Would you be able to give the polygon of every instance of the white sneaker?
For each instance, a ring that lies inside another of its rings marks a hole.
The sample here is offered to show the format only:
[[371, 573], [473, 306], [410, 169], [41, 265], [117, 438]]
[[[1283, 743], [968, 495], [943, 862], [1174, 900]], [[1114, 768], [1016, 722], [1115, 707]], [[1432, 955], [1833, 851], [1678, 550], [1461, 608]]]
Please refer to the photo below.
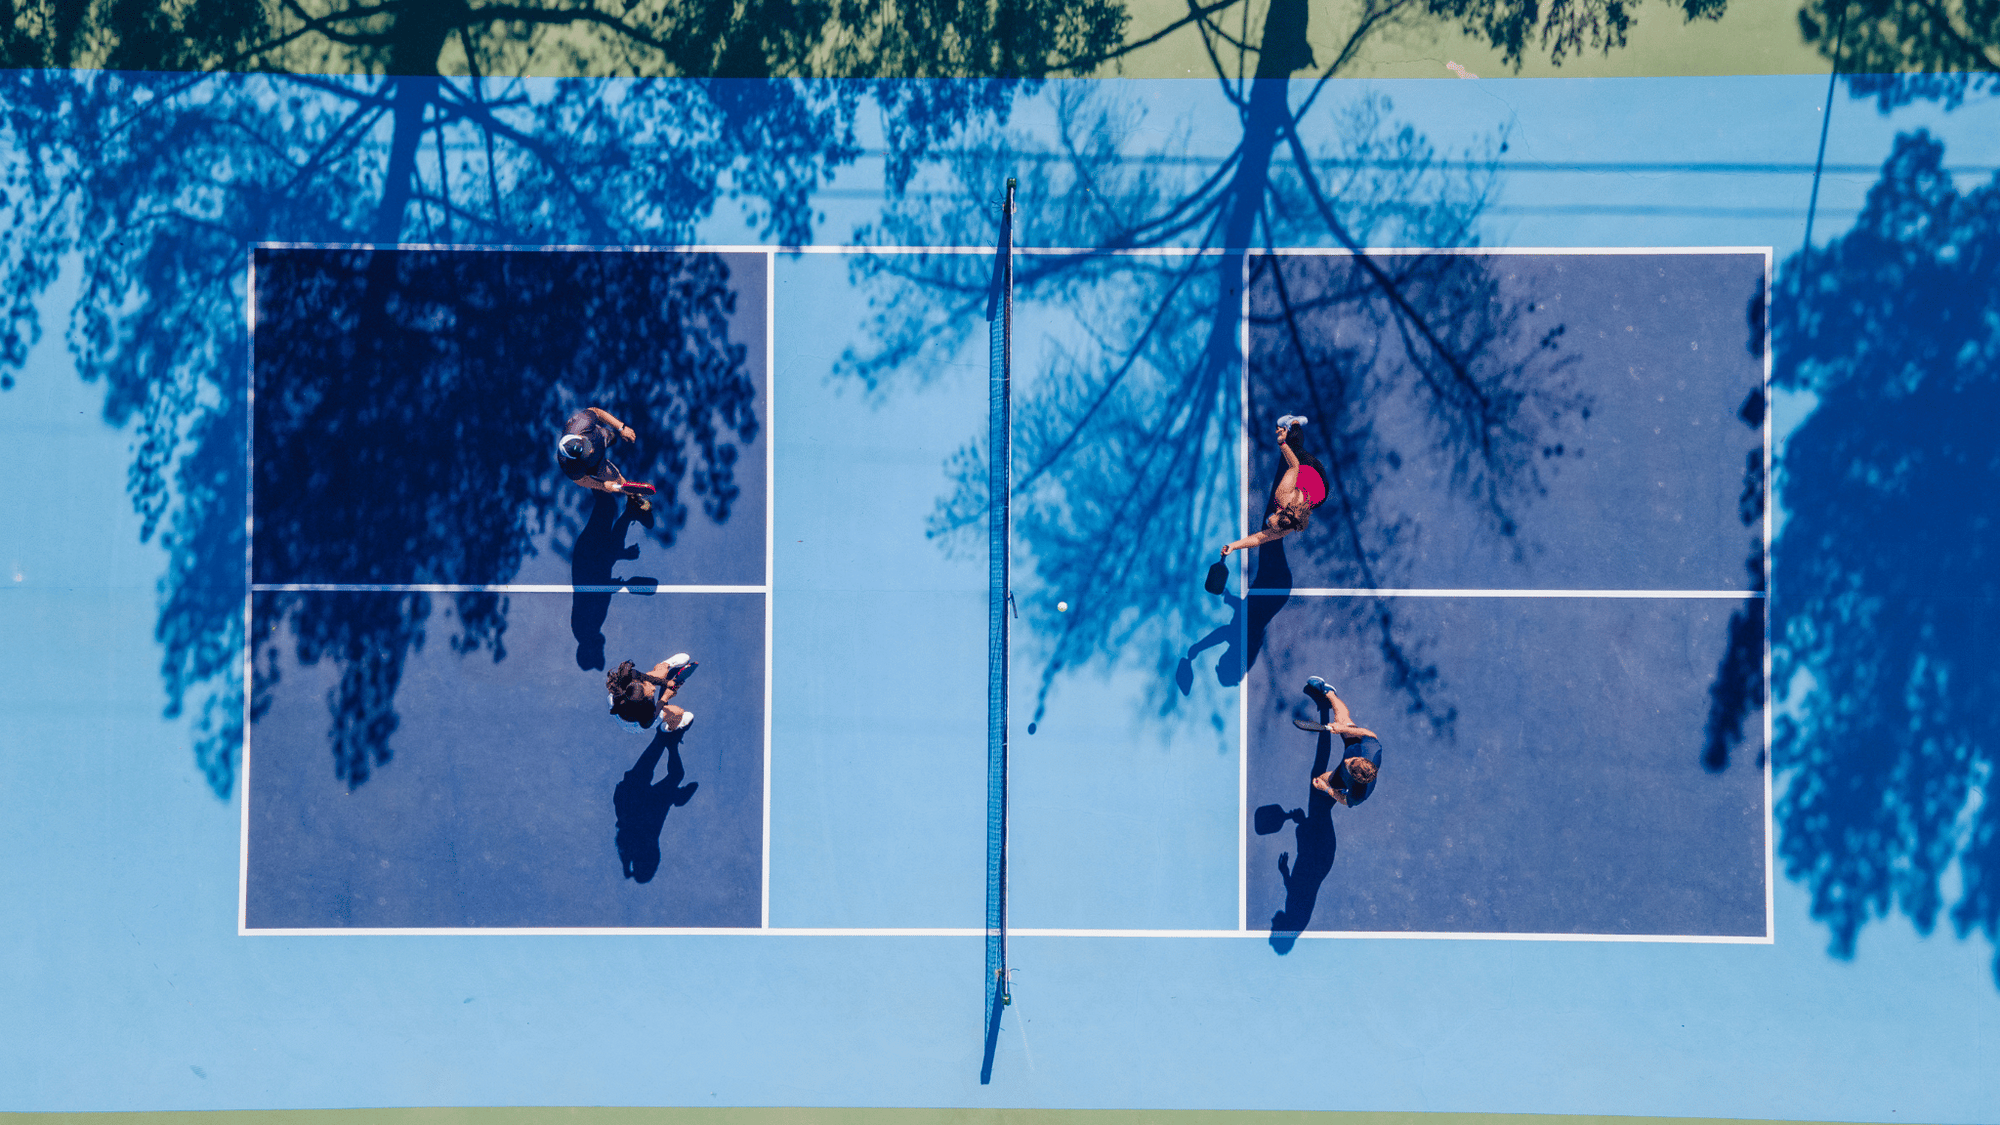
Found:
[[692, 712], [684, 709], [681, 720], [678, 724], [671, 728], [671, 730], [677, 732], [686, 730], [694, 720], [694, 716]]

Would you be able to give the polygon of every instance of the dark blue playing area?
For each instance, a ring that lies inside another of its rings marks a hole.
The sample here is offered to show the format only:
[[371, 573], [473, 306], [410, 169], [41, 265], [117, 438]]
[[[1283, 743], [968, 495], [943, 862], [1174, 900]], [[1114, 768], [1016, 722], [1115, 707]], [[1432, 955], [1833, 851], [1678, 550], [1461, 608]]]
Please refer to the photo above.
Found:
[[1763, 253], [1632, 253], [1379, 256], [1439, 337], [1474, 358], [1460, 371], [1439, 360], [1422, 335], [1392, 315], [1354, 257], [1308, 255], [1252, 259], [1247, 504], [1261, 514], [1280, 465], [1271, 422], [1284, 413], [1306, 415], [1305, 448], [1327, 465], [1349, 500], [1317, 509], [1313, 529], [1289, 542], [1288, 572], [1260, 574], [1257, 585], [1306, 588], [1759, 589], [1762, 563], [1745, 566], [1763, 531], [1749, 525], [1763, 510]]
[[[589, 927], [754, 927], [760, 925], [764, 790], [764, 597], [760, 594], [617, 594], [604, 626], [610, 654], [648, 667], [678, 650], [701, 662], [676, 700], [697, 716], [685, 735], [663, 736], [626, 730], [607, 714], [603, 675], [577, 669], [571, 657], [571, 594], [515, 594], [510, 599], [506, 657], [457, 652], [439, 636], [408, 659], [398, 693], [393, 757], [351, 788], [330, 769], [328, 698], [341, 681], [336, 660], [300, 664], [293, 633], [270, 646], [255, 689], [269, 703], [251, 727], [246, 920], [248, 928]], [[329, 612], [356, 619], [405, 594], [312, 593]]]
[[[1760, 769], [1707, 773], [1697, 755], [1716, 671], [1713, 652], [1733, 613], [1755, 603], [1705, 599], [1292, 597], [1276, 605], [1268, 642], [1248, 680], [1248, 921], [1257, 929], [1762, 937], [1766, 932], [1764, 779]], [[1375, 788], [1361, 805], [1345, 809], [1311, 787], [1311, 778], [1338, 763], [1339, 738], [1297, 730], [1292, 719], [1318, 717], [1301, 687], [1314, 674], [1334, 683], [1359, 724], [1380, 734], [1383, 760]], [[1438, 674], [1417, 691], [1395, 691], [1378, 639], [1385, 628]], [[1763, 759], [1762, 713], [1751, 711], [1745, 758]]]
[[[758, 927], [763, 915], [769, 257], [753, 253], [264, 248], [256, 252], [253, 442], [253, 719], [249, 736], [247, 926], [252, 929], [551, 927]], [[627, 658], [645, 669], [678, 650], [702, 662], [679, 702], [698, 715], [686, 736], [629, 733], [606, 715], [604, 671]], [[571, 483], [556, 466], [554, 442], [569, 414], [594, 405], [636, 431], [609, 451], [625, 477], [658, 487], [652, 513]]]
[[[763, 254], [573, 251], [396, 250], [263, 248], [256, 253], [253, 582], [268, 584], [715, 584], [761, 586], [765, 582], [768, 258]], [[614, 444], [609, 456], [628, 479], [657, 486], [655, 525], [616, 543], [607, 519], [592, 520], [591, 495], [556, 471], [554, 442], [571, 412], [599, 406], [635, 429], [635, 442]]]
[[[1765, 734], [1753, 674], [1718, 667], [1717, 653], [1734, 645], [1758, 659], [1764, 607], [1756, 597], [1597, 597], [1592, 591], [1754, 591], [1762, 589], [1764, 255], [1628, 253], [1379, 257], [1411, 298], [1410, 315], [1392, 316], [1356, 258], [1309, 255], [1264, 258], [1252, 268], [1246, 527], [1258, 526], [1281, 463], [1271, 420], [1284, 413], [1307, 414], [1306, 451], [1324, 465], [1333, 492], [1304, 530], [1248, 553], [1248, 606], [1237, 604], [1246, 645], [1247, 925], [1277, 935], [1307, 930], [1766, 937]], [[1365, 803], [1345, 809], [1310, 784], [1342, 759], [1340, 738], [1297, 730], [1292, 719], [1320, 717], [1300, 688], [1314, 674], [1337, 684], [1359, 723], [1381, 734], [1382, 776]], [[1736, 738], [1753, 769], [1711, 772], [1698, 749]], [[1327, 595], [1314, 590], [1464, 590], [1464, 597]], [[1426, 331], [1470, 360], [1443, 362]]]

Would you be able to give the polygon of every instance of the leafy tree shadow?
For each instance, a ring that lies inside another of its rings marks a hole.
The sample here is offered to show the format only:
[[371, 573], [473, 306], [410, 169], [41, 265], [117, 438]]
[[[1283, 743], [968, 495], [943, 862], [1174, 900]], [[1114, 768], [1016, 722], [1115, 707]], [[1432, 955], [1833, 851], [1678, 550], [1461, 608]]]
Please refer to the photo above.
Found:
[[1921, 131], [1899, 136], [1854, 228], [1824, 248], [1788, 260], [1773, 308], [1776, 386], [1815, 395], [1818, 404], [1787, 440], [1781, 468], [1786, 519], [1775, 548], [1773, 687], [1788, 707], [1778, 723], [1773, 762], [1784, 783], [1777, 804], [1778, 854], [1787, 875], [1810, 888], [1812, 914], [1831, 928], [1833, 954], [1849, 958], [1866, 922], [1899, 910], [1925, 934], [1946, 914], [1960, 937], [2000, 929], [2000, 804], [1988, 796], [2000, 739], [2000, 666], [1993, 641], [2000, 618], [1992, 500], [2000, 481], [2000, 364], [2000, 178], [1962, 193], [1943, 167], [1943, 144]]
[[[1512, 535], [1511, 508], [1539, 492], [1533, 457], [1548, 430], [1576, 424], [1582, 400], [1568, 389], [1556, 341], [1527, 332], [1524, 302], [1501, 295], [1493, 273], [1478, 255], [1296, 258], [1231, 250], [1248, 245], [1465, 245], [1492, 183], [1493, 160], [1443, 161], [1379, 99], [1364, 99], [1340, 112], [1341, 140], [1315, 155], [1304, 146], [1286, 83], [1252, 82], [1245, 95], [1245, 136], [1214, 170], [1191, 172], [1126, 148], [1137, 124], [1126, 112], [1073, 87], [1056, 90], [1057, 145], [996, 133], [941, 167], [956, 199], [1001, 182], [1015, 163], [1039, 167], [1026, 227], [1036, 243], [1114, 251], [1171, 247], [1208, 254], [1044, 253], [1015, 261], [1020, 304], [1070, 320], [1070, 343], [1043, 372], [1018, 370], [1015, 383], [1016, 553], [1037, 584], [1073, 594], [1043, 664], [1033, 721], [1040, 723], [1051, 688], [1066, 667], [1133, 661], [1183, 690], [1153, 693], [1162, 719], [1179, 707], [1192, 681], [1192, 652], [1228, 643], [1216, 672], [1226, 685], [1248, 672], [1259, 643], [1239, 653], [1234, 625], [1214, 628], [1195, 576], [1239, 530], [1240, 491], [1213, 486], [1236, 478], [1242, 386], [1243, 280], [1249, 279], [1252, 473], [1259, 479], [1277, 470], [1267, 437], [1276, 413], [1297, 409], [1325, 422], [1337, 493], [1305, 534], [1262, 548], [1252, 588], [1271, 586], [1290, 549], [1336, 559], [1364, 585], [1385, 585], [1398, 560], [1400, 518], [1372, 504], [1374, 482], [1397, 457], [1441, 456], [1454, 466], [1453, 484], [1487, 511], [1498, 534]], [[928, 359], [962, 342], [985, 294], [984, 263], [962, 257], [866, 257], [852, 268], [886, 291], [871, 350], [850, 352], [843, 370], [879, 394], [900, 371], [935, 369]], [[970, 549], [986, 518], [985, 448], [975, 441], [947, 465], [952, 488], [933, 515], [930, 532], [950, 549]], [[1436, 676], [1398, 633], [1390, 604], [1359, 600], [1357, 625], [1376, 635], [1411, 706], [1448, 731], [1452, 709], [1428, 699]], [[964, 243], [991, 236], [975, 211], [911, 205], [889, 212], [880, 237]], [[1373, 426], [1370, 395], [1417, 396], [1424, 424], [1393, 436]], [[1259, 636], [1285, 604], [1281, 593], [1226, 603]], [[1335, 321], [1394, 342], [1367, 356], [1336, 347]]]
[[[643, 440], [612, 451], [627, 474], [657, 484], [655, 538], [669, 547], [697, 501], [708, 519], [726, 524], [736, 495], [734, 442], [756, 437], [755, 387], [728, 327], [736, 298], [725, 260], [717, 256], [649, 253], [261, 249], [256, 255], [253, 581], [265, 585], [507, 585], [537, 534], [593, 500], [555, 471], [551, 442], [562, 418], [581, 405], [601, 405], [633, 424]], [[355, 601], [297, 589], [263, 596], [252, 652], [292, 624], [303, 664], [331, 655], [342, 667], [330, 734], [337, 776], [356, 786], [391, 756], [395, 689], [430, 611], [430, 593], [398, 594], [398, 610], [357, 611]], [[505, 658], [506, 595], [478, 590], [450, 594], [454, 651]], [[276, 685], [275, 663], [265, 659], [253, 693], [253, 714], [262, 714]]]
[[[1015, 91], [1075, 59], [1106, 57], [1125, 33], [1124, 11], [1106, 0], [1067, 5], [1047, 0], [939, 11], [934, 19], [882, 20], [874, 10], [788, 3], [642, 2], [616, 10], [564, 2], [537, 8], [355, 2], [319, 9], [204, 1], [143, 11], [107, 0], [13, 5], [1, 18], [0, 129], [6, 135], [6, 234], [0, 244], [0, 389], [8, 388], [42, 330], [37, 302], [69, 259], [82, 261], [82, 288], [69, 319], [69, 344], [83, 379], [104, 385], [104, 419], [136, 431], [129, 490], [148, 540], [158, 533], [171, 550], [157, 625], [170, 718], [194, 710], [194, 757], [219, 797], [233, 790], [242, 735], [243, 587], [246, 412], [243, 258], [257, 242], [337, 244], [680, 245], [726, 200], [775, 242], [811, 242], [814, 192], [861, 154], [854, 125], [869, 101], [892, 119], [887, 174], [900, 187], [921, 158], [973, 120], [1005, 115]], [[361, 711], [338, 738], [341, 776], [357, 782], [384, 752], [371, 735], [395, 724], [382, 705], [400, 672], [400, 658], [368, 656], [383, 663], [349, 686]], [[505, 601], [470, 599], [453, 608], [469, 625], [460, 642], [498, 654]], [[431, 611], [422, 596], [395, 611], [404, 636]], [[308, 622], [332, 652], [359, 638]], [[939, 75], [989, 75], [1006, 81], [910, 81]], [[405, 339], [421, 343], [421, 325], [403, 323]], [[370, 316], [401, 316], [383, 303]]]

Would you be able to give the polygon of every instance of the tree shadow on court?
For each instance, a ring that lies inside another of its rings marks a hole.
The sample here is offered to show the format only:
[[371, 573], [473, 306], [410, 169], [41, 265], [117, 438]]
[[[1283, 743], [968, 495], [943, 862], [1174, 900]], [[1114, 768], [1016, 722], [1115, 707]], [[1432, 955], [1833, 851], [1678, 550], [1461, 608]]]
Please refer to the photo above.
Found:
[[[1727, 770], [1734, 752], [1749, 738], [1758, 748], [1751, 767], [1762, 770], [1767, 762], [1761, 732], [1756, 726], [1765, 699], [1764, 656], [1766, 629], [1766, 601], [1757, 599], [1732, 612], [1726, 631], [1726, 644], [1710, 689], [1710, 706], [1701, 765], [1712, 774]], [[1745, 564], [1754, 592], [1767, 590], [1762, 525], [1764, 521], [1768, 475], [1761, 446], [1746, 454], [1742, 485], [1738, 500], [1738, 518], [1748, 533], [1749, 549]], [[1761, 291], [1749, 302], [1750, 353], [1761, 360], [1764, 350], [1764, 299]], [[1768, 408], [1762, 387], [1749, 395], [1736, 417], [1754, 432], [1762, 429]]]
[[[1244, 125], [1233, 151], [1195, 160], [1187, 134], [1145, 151], [1140, 116], [1083, 87], [1055, 90], [1056, 143], [996, 131], [934, 169], [944, 199], [980, 198], [1021, 167], [1035, 168], [1033, 206], [1022, 216], [1022, 244], [1095, 249], [1016, 258], [1017, 301], [1064, 340], [1029, 368], [1017, 356], [1014, 415], [1016, 584], [1065, 591], [1072, 607], [1048, 637], [1032, 721], [1040, 723], [1052, 685], [1068, 667], [1130, 663], [1184, 689], [1157, 692], [1147, 708], [1163, 720], [1185, 699], [1194, 656], [1228, 638], [1197, 578], [1222, 544], [1240, 534], [1244, 277], [1249, 277], [1251, 475], [1260, 482], [1275, 470], [1269, 423], [1280, 411], [1311, 414], [1336, 493], [1306, 532], [1262, 551], [1257, 586], [1270, 586], [1290, 550], [1312, 552], [1359, 585], [1390, 585], [1408, 537], [1407, 517], [1376, 501], [1376, 483], [1404, 458], [1451, 465], [1448, 483], [1503, 538], [1514, 534], [1513, 508], [1539, 494], [1538, 454], [1580, 421], [1583, 403], [1568, 385], [1557, 327], [1535, 316], [1532, 298], [1506, 292], [1485, 258], [1456, 254], [1306, 258], [1239, 252], [1253, 246], [1468, 245], [1494, 182], [1498, 144], [1447, 160], [1374, 97], [1322, 108], [1323, 85], [1298, 98], [1284, 76], [1308, 61], [1269, 55], [1250, 81], [1224, 83]], [[987, 264], [968, 256], [857, 257], [853, 270], [886, 291], [870, 348], [848, 353], [841, 369], [875, 392], [912, 372], [937, 371], [982, 322]], [[1389, 653], [1394, 689], [1445, 733], [1453, 710], [1432, 698], [1437, 678], [1395, 625], [1392, 605], [1356, 602], [1356, 630]], [[988, 501], [984, 446], [972, 442], [947, 467], [954, 487], [935, 510], [929, 531], [951, 550], [981, 551]], [[911, 201], [862, 234], [888, 242], [960, 245], [992, 240], [990, 215]], [[1252, 634], [1248, 645], [1229, 644], [1216, 669], [1224, 684], [1242, 681], [1285, 597], [1260, 595], [1227, 607]], [[1299, 125], [1310, 110], [1339, 124], [1315, 151]], [[1379, 425], [1378, 399], [1413, 403], [1394, 430]], [[1274, 6], [1272, 19], [1293, 18], [1302, 32], [1305, 10]], [[1267, 43], [1287, 29], [1266, 24]]]
[[[662, 859], [660, 840], [665, 820], [672, 809], [686, 806], [699, 788], [698, 781], [681, 785], [686, 772], [679, 752], [684, 733], [656, 731], [650, 743], [613, 790], [613, 804], [616, 816], [616, 844], [624, 876], [644, 885], [656, 875]], [[657, 783], [653, 779], [663, 753], [668, 761], [665, 775]]]
[[[741, 206], [744, 222], [774, 242], [811, 242], [814, 193], [861, 154], [855, 126], [870, 103], [892, 119], [885, 162], [893, 185], [971, 120], [1005, 114], [1016, 91], [1076, 58], [1101, 58], [1121, 41], [1126, 20], [1118, 4], [1036, 1], [939, 9], [930, 19], [883, 20], [871, 9], [825, 5], [639, 2], [615, 11], [563, 3], [532, 9], [357, 1], [312, 14], [289, 6], [200, 2], [154, 9], [90, 0], [70, 5], [19, 4], [0, 17], [0, 123], [5, 135], [6, 233], [0, 243], [0, 390], [10, 385], [42, 331], [38, 302], [67, 267], [81, 272], [67, 340], [83, 379], [104, 386], [104, 419], [135, 434], [128, 490], [149, 541], [157, 534], [170, 550], [157, 625], [170, 718], [192, 709], [196, 760], [219, 797], [233, 790], [242, 735], [244, 499], [246, 251], [260, 241], [327, 244], [686, 245], [719, 208]], [[501, 494], [475, 499], [458, 486], [470, 467], [443, 455], [429, 475], [446, 475], [466, 515], [512, 524], [519, 492], [541, 487], [506, 476], [484, 482]], [[348, 685], [363, 713], [335, 723], [352, 731], [392, 729], [397, 660]], [[506, 602], [488, 598], [457, 603], [463, 645], [498, 652]], [[361, 304], [420, 350], [442, 341], [401, 306]], [[344, 743], [335, 756], [343, 777], [357, 782], [388, 748]], [[379, 621], [425, 619], [429, 600], [419, 598]], [[365, 638], [329, 636], [326, 653], [362, 650]], [[957, 74], [1002, 81], [911, 81]], [[459, 413], [487, 409], [471, 398], [450, 404]], [[562, 365], [537, 372], [545, 386]]]
[[[627, 476], [656, 483], [654, 538], [670, 547], [696, 504], [713, 523], [727, 523], [735, 497], [736, 444], [756, 438], [755, 387], [730, 329], [736, 294], [725, 260], [708, 254], [262, 249], [255, 255], [253, 581], [270, 585], [505, 585], [513, 579], [538, 533], [600, 497], [573, 486], [554, 468], [553, 439], [566, 415], [585, 405], [602, 406], [633, 426], [639, 439], [611, 451]], [[253, 650], [294, 622], [302, 664], [332, 656], [342, 668], [330, 735], [337, 776], [356, 786], [391, 755], [396, 687], [428, 613], [426, 595], [385, 593], [336, 598], [298, 590], [261, 597]], [[449, 593], [453, 651], [504, 660], [508, 597], [489, 591]], [[261, 714], [277, 685], [276, 662], [260, 660], [252, 706]], [[370, 599], [402, 610], [357, 610]]]
[[1787, 261], [1772, 309], [1776, 386], [1813, 396], [1817, 404], [1785, 443], [1781, 465], [1785, 519], [1775, 548], [1773, 685], [1782, 704], [1773, 759], [1779, 779], [1777, 855], [1787, 875], [1810, 888], [1812, 915], [1830, 926], [1833, 954], [1849, 958], [1867, 921], [1899, 911], [1925, 934], [1945, 915], [1959, 936], [2000, 931], [2000, 804], [1990, 797], [2000, 733], [1999, 576], [1993, 498], [2000, 484], [2000, 255], [2000, 178], [1961, 192], [1943, 165], [1943, 144], [1920, 131], [1899, 136], [1854, 228], [1822, 249], [1809, 249]]

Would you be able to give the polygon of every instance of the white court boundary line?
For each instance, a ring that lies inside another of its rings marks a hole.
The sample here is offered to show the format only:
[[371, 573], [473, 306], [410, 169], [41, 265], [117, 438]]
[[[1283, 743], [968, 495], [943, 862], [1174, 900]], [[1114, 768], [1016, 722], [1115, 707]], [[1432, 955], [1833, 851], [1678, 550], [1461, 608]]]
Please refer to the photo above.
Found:
[[[769, 926], [771, 785], [775, 455], [775, 279], [776, 255], [992, 255], [994, 246], [815, 245], [801, 246], [674, 244], [667, 245], [358, 243], [259, 242], [249, 248], [248, 326], [250, 359], [246, 382], [253, 437], [246, 444], [246, 578], [250, 576], [254, 530], [255, 254], [264, 249], [544, 252], [697, 253], [763, 255], [766, 267], [766, 585], [646, 587], [644, 593], [762, 593], [765, 598], [765, 756], [760, 928], [363, 928], [251, 929], [247, 928], [252, 595], [267, 592], [639, 592], [625, 587], [284, 584], [251, 584], [244, 601], [244, 735], [240, 773], [239, 936], [613, 936], [676, 935], [836, 937], [985, 937], [985, 928], [778, 928]], [[1773, 247], [1424, 247], [1346, 248], [1015, 247], [1022, 256], [1165, 257], [1244, 257], [1239, 342], [1242, 370], [1239, 463], [1246, 516], [1249, 506], [1249, 258], [1253, 257], [1542, 256], [1689, 256], [1762, 255], [1765, 267], [1763, 468], [1765, 495], [1763, 554], [1768, 575], [1772, 523], [1770, 483], [1774, 466], [1769, 395], [1771, 371], [1769, 309]], [[1776, 940], [1771, 754], [1772, 737], [1770, 616], [1765, 613], [1764, 672], [1765, 935], [1757, 936], [1345, 931], [1301, 931], [1298, 939], [1406, 939], [1714, 944], [1771, 944]], [[1239, 685], [1238, 928], [1233, 930], [1060, 929], [1009, 928], [1009, 936], [1059, 938], [1269, 938], [1270, 931], [1247, 928], [1248, 687]], [[1611, 598], [1765, 600], [1766, 591], [1606, 590], [1266, 589], [1245, 590], [1247, 596], [1356, 597]], [[1238, 561], [1237, 572], [1247, 580], [1247, 561]]]
[[[1763, 518], [1762, 567], [1767, 594], [1772, 585], [1775, 572], [1772, 562], [1775, 497], [1775, 456], [1773, 427], [1771, 301], [1773, 289], [1774, 252], [1766, 247], [1763, 302], [1763, 355], [1764, 363], [1762, 391], [1764, 398], [1762, 488]], [[1765, 850], [1766, 931], [1771, 941], [1775, 942], [1775, 849], [1773, 771], [1771, 763], [1775, 741], [1773, 696], [1772, 617], [1768, 604], [1764, 610], [1763, 651], [1762, 655], [1764, 760]]]
[[[1763, 367], [1759, 388], [1765, 404], [1760, 427], [1763, 449], [1762, 482], [1764, 501], [1761, 554], [1765, 585], [1769, 585], [1772, 532], [1771, 482], [1774, 468], [1772, 445], [1770, 303], [1774, 247], [1385, 248], [1344, 249], [1290, 248], [1238, 251], [1245, 254], [1241, 343], [1243, 419], [1239, 432], [1241, 476], [1239, 526], [1250, 527], [1256, 509], [1249, 478], [1250, 420], [1249, 257], [1384, 257], [1400, 255], [1457, 256], [1761, 256], [1763, 263]], [[1772, 706], [1770, 613], [1764, 612], [1762, 708], [1764, 743], [1761, 767], [1764, 809], [1764, 934], [1760, 937], [1575, 935], [1334, 933], [1330, 931], [1305, 931], [1298, 936], [1423, 937], [1499, 940], [1566, 940], [1757, 944], [1775, 944], [1774, 818], [1771, 753], [1774, 735]], [[1248, 588], [1248, 560], [1238, 566], [1245, 597], [1389, 597], [1438, 598], [1708, 599], [1765, 602], [1769, 592], [1753, 590], [1667, 590]], [[1247, 927], [1247, 838], [1240, 825], [1248, 804], [1248, 715], [1249, 669], [1239, 684], [1239, 758], [1242, 790], [1239, 796], [1239, 927]], [[1247, 619], [1242, 643], [1247, 644]]]
[[1667, 600], [1676, 599], [1760, 600], [1766, 598], [1765, 592], [1752, 590], [1693, 590], [1679, 589], [1657, 590], [1595, 589], [1476, 589], [1318, 588], [1296, 588], [1267, 587], [1249, 589], [1248, 596], [1349, 597], [1469, 598], [1499, 599], [1522, 598], [1625, 599]]
[[[1238, 715], [1238, 770], [1239, 790], [1237, 804], [1237, 931], [1249, 932], [1248, 912], [1249, 850], [1249, 778], [1247, 744], [1249, 709], [1246, 667], [1245, 676], [1237, 683]], [[1249, 490], [1250, 445], [1248, 438], [1250, 422], [1249, 389], [1250, 260], [1247, 254], [1242, 262], [1238, 334], [1240, 377], [1238, 388], [1240, 422], [1237, 435], [1239, 482], [1239, 492], [1247, 497]], [[1237, 561], [1232, 570], [1240, 579], [1239, 588], [1249, 584], [1248, 551], [1237, 552]], [[1239, 652], [1248, 652], [1249, 614], [1245, 611], [1235, 639]]]
[[767, 930], [770, 925], [770, 880], [771, 864], [773, 701], [774, 653], [773, 649], [775, 564], [775, 475], [776, 418], [775, 403], [777, 395], [775, 360], [775, 253], [764, 255], [765, 281], [764, 367], [766, 375], [766, 399], [764, 403], [766, 492], [764, 607], [764, 688], [761, 851], [759, 925]]
[[721, 594], [769, 594], [769, 585], [635, 585], [631, 584], [573, 586], [560, 584], [347, 584], [332, 583], [252, 583], [251, 590], [256, 593], [297, 592], [361, 593], [613, 593], [624, 592], [639, 596], [649, 596], [655, 593]]
[[257, 278], [256, 273], [257, 248], [253, 245], [246, 253], [246, 435], [245, 450], [246, 484], [244, 572], [246, 583], [242, 612], [243, 646], [240, 687], [242, 697], [240, 722], [242, 731], [236, 796], [239, 804], [239, 847], [237, 913], [237, 934], [250, 933], [247, 923], [247, 893], [250, 841], [250, 805], [252, 708], [254, 676], [254, 571], [255, 411], [256, 369], [255, 350]]
[[[251, 716], [254, 676], [254, 597], [261, 593], [485, 593], [522, 594], [627, 593], [637, 597], [658, 594], [761, 594], [764, 604], [764, 697], [760, 925], [768, 928], [770, 876], [772, 648], [775, 432], [772, 424], [775, 399], [775, 252], [771, 247], [479, 246], [449, 244], [257, 242], [246, 251], [246, 487], [244, 572], [247, 586], [243, 604], [242, 727], [237, 795], [240, 803], [237, 911], [237, 936], [412, 936], [481, 933], [558, 934], [587, 933], [625, 934], [698, 932], [756, 934], [763, 929], [590, 929], [317, 928], [299, 929], [249, 928], [246, 918], [250, 843]], [[764, 542], [766, 563], [763, 585], [641, 585], [579, 586], [548, 584], [441, 584], [256, 583], [254, 577], [256, 328], [257, 318], [256, 257], [261, 250], [337, 250], [341, 249], [421, 251], [624, 252], [728, 253], [761, 258], [765, 274], [764, 344], [766, 477]]]
[[[1014, 253], [1025, 256], [1158, 257], [1294, 256], [1373, 257], [1416, 256], [1664, 256], [1764, 255], [1769, 263], [1772, 248], [1765, 246], [1673, 247], [1367, 247], [1357, 252], [1345, 248], [1183, 247], [1179, 246], [1108, 248], [1033, 246], [1015, 246]], [[651, 245], [547, 244], [327, 243], [262, 242], [253, 244], [252, 253], [260, 249], [379, 250], [475, 252], [552, 252], [684, 253], [809, 256], [824, 255], [994, 255], [997, 246], [961, 245], [835, 244], [802, 246], [669, 244]]]
[[[742, 927], [628, 928], [590, 927], [434, 928], [310, 928], [249, 930], [244, 936], [264, 937], [377, 936], [524, 937], [557, 936], [627, 937], [632, 936], [748, 936], [826, 938], [950, 938], [985, 939], [985, 928]], [[1426, 931], [1348, 931], [1312, 930], [1299, 932], [1279, 931], [1283, 936], [1302, 939], [1465, 940], [1595, 942], [1754, 945], [1769, 944], [1768, 939], [1754, 936], [1610, 935], [1593, 934]], [[1089, 939], [1269, 939], [1272, 931], [1237, 929], [1070, 929], [1009, 927], [1008, 938]]]

